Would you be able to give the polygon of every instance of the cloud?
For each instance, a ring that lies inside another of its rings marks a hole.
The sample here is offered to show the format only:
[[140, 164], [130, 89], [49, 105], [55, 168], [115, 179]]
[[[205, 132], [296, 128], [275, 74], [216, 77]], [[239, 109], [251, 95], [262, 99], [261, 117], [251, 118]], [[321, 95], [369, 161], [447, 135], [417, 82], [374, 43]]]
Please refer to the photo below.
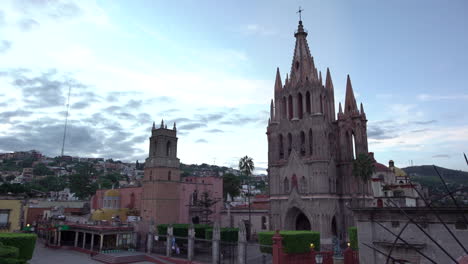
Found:
[[209, 133], [224, 133], [224, 131], [220, 129], [209, 129], [211, 130], [207, 130], [204, 132]]
[[417, 97], [418, 100], [423, 101], [431, 101], [450, 100], [467, 100], [468, 98], [468, 94], [449, 95], [435, 95], [423, 94], [419, 94]]
[[208, 126], [204, 123], [188, 123], [190, 124], [185, 124], [181, 126], [178, 127], [178, 129], [183, 130], [192, 130]]
[[90, 105], [88, 101], [79, 101], [81, 102], [77, 102], [71, 105], [71, 108], [74, 109], [82, 109], [86, 108]]
[[437, 122], [437, 120], [430, 120], [426, 121], [416, 121], [412, 122], [415, 124], [422, 125], [432, 124]]
[[70, 1], [54, 1], [32, 0], [25, 0], [21, 1], [14, 1], [16, 9], [21, 12], [26, 16], [31, 16], [39, 14], [45, 15], [55, 20], [59, 20], [71, 18], [74, 18], [81, 15], [84, 12], [74, 2]]
[[264, 27], [264, 26], [257, 24], [246, 24], [248, 25], [244, 25], [241, 29], [241, 32], [248, 35], [257, 35], [268, 36], [275, 35], [276, 33], [276, 31]]
[[4, 24], [5, 26], [5, 16], [3, 11], [1, 9], [0, 11], [0, 26], [1, 28]]
[[390, 139], [396, 137], [395, 135], [391, 134], [394, 130], [394, 129], [382, 126], [378, 126], [374, 124], [372, 125], [370, 124], [368, 128], [367, 133], [369, 139], [376, 139], [380, 140], [385, 139]]
[[204, 139], [199, 139], [194, 142], [198, 143], [208, 143], [208, 141]]
[[0, 54], [2, 53], [6, 53], [11, 47], [12, 46], [12, 42], [7, 40], [1, 40], [0, 43]]
[[36, 29], [40, 26], [39, 22], [34, 19], [30, 18], [23, 18], [18, 21], [18, 26], [19, 26], [21, 30], [26, 32], [31, 31]]
[[433, 155], [432, 158], [450, 158], [450, 155], [444, 154], [436, 154], [438, 155]]
[[69, 88], [73, 91], [76, 98], [82, 98], [89, 103], [98, 100], [96, 94], [86, 90], [88, 87], [67, 75], [59, 73], [56, 69], [51, 69], [45, 72], [39, 74], [35, 74], [26, 69], [10, 69], [2, 73], [1, 75], [6, 76], [10, 79], [13, 86], [20, 89], [22, 95], [22, 99], [26, 108], [48, 108], [60, 106], [64, 106], [66, 102], [66, 97]]
[[8, 123], [12, 122], [12, 119], [18, 117], [27, 117], [33, 114], [33, 112], [19, 109], [18, 109], [14, 111], [9, 111], [1, 112], [0, 115], [0, 123]]

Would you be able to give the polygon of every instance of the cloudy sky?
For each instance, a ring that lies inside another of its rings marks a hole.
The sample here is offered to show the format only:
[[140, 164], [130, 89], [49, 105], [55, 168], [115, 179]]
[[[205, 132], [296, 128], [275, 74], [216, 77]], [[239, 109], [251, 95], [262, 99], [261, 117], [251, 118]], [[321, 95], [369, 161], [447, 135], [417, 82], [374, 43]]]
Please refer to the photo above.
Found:
[[461, 152], [468, 152], [468, 55], [468, 1], [405, 1], [216, 1], [130, 1], [40, 0], [10, 1], [2, 0], [0, 7], [0, 152], [35, 149], [51, 156], [60, 155], [68, 89], [71, 88], [69, 124], [65, 150], [68, 155], [112, 158], [126, 161], [143, 160], [147, 155], [148, 139], [152, 122], [159, 124], [162, 118], [171, 126], [177, 121], [179, 144], [179, 157], [183, 163], [206, 163], [236, 167], [238, 159], [245, 155], [253, 156], [260, 173], [267, 165], [267, 142], [265, 134], [270, 100], [273, 94], [276, 66], [284, 78], [290, 68], [294, 44], [293, 32], [297, 27], [297, 8], [302, 5], [304, 24], [309, 33], [308, 41], [317, 66], [323, 71], [330, 67], [335, 88], [336, 101], [343, 101], [346, 75], [350, 74], [358, 101], [363, 102], [368, 119], [369, 148], [382, 164], [393, 158], [398, 166], [406, 167], [411, 159], [415, 165], [432, 164], [467, 170]]

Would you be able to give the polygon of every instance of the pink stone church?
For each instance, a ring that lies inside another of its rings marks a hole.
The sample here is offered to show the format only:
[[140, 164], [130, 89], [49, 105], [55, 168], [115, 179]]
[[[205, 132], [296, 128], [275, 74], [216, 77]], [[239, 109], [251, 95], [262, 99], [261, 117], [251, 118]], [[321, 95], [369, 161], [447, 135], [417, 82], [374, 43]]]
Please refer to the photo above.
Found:
[[[98, 190], [91, 200], [93, 215], [98, 220], [111, 220], [112, 216], [119, 215], [121, 220], [126, 221], [128, 212], [137, 212], [141, 217], [143, 230], [147, 228], [149, 223], [163, 224], [176, 223], [210, 223], [220, 220], [220, 215], [223, 205], [223, 182], [221, 177], [188, 177], [181, 179], [180, 174], [180, 164], [177, 155], [177, 130], [175, 125], [170, 129], [162, 122], [158, 129], [153, 125], [150, 138], [149, 155], [146, 160], [142, 187], [136, 187], [107, 190]], [[216, 202], [208, 208], [199, 204], [206, 197]]]
[[294, 34], [296, 40], [290, 73], [286, 77], [283, 84], [278, 68], [274, 90], [274, 97], [271, 102], [269, 123], [267, 128], [268, 148], [268, 170], [270, 193], [270, 221], [272, 229], [301, 230], [312, 230], [320, 232], [322, 245], [330, 248], [334, 237], [342, 241], [347, 240], [347, 228], [354, 225], [353, 214], [349, 207], [358, 206], [366, 206], [372, 202], [370, 183], [352, 176], [352, 164], [358, 154], [368, 154], [367, 121], [362, 103], [358, 109], [349, 74], [347, 80], [344, 108], [339, 104], [337, 116], [335, 112], [334, 86], [329, 68], [323, 83], [321, 71], [316, 68], [307, 40], [308, 33], [300, 20], [297, 30]]

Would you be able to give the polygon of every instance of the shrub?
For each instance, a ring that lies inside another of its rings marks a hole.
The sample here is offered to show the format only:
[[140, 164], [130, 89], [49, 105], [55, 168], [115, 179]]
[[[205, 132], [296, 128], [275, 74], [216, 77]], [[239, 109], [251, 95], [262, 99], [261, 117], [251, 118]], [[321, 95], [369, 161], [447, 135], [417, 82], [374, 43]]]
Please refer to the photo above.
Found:
[[[238, 235], [239, 229], [237, 228], [222, 228], [220, 229], [221, 241], [230, 242], [237, 242], [238, 240]], [[213, 233], [213, 229], [206, 229], [205, 232], [205, 238], [209, 240], [212, 239]]]
[[350, 242], [350, 247], [354, 250], [358, 250], [358, 242], [357, 227], [349, 227], [348, 230], [348, 234]]
[[19, 254], [18, 258], [21, 259], [28, 260], [32, 258], [37, 237], [35, 234], [15, 233], [0, 233], [0, 242], [6, 246], [10, 246], [15, 247], [19, 249]]
[[19, 250], [17, 247], [7, 246], [0, 246], [0, 259], [7, 258], [18, 258], [19, 254]]
[[[174, 236], [179, 237], [188, 237], [188, 232], [189, 224], [173, 224], [173, 232]], [[194, 224], [195, 233], [195, 237], [201, 239], [205, 239], [205, 230], [212, 227], [208, 225], [204, 224], [196, 224], [195, 226]], [[159, 224], [161, 225], [157, 225], [158, 234], [161, 236], [166, 236], [167, 234], [167, 229], [169, 225], [167, 224]]]
[[[320, 233], [313, 231], [280, 231], [280, 234], [283, 239], [282, 241], [283, 249], [285, 253], [305, 253], [310, 251], [310, 244], [313, 243], [316, 251], [320, 251]], [[259, 232], [258, 235], [259, 242], [261, 246], [260, 248], [261, 252], [272, 254], [272, 246], [273, 242], [272, 238], [276, 232], [272, 231], [268, 231], [266, 232]]]

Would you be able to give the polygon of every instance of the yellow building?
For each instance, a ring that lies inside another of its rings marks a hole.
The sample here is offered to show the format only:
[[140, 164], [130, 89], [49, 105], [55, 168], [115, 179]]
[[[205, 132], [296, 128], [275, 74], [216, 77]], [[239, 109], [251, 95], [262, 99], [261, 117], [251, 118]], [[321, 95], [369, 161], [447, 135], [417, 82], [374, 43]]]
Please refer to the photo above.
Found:
[[127, 221], [127, 216], [128, 208], [121, 208], [120, 202], [121, 198], [120, 192], [116, 189], [112, 189], [105, 192], [103, 200], [103, 208], [98, 209], [93, 212], [91, 219], [95, 221], [103, 220], [110, 221], [117, 216], [121, 221]]
[[0, 196], [0, 232], [12, 232], [21, 230], [23, 228], [25, 216], [27, 212], [27, 207], [23, 205], [25, 205], [25, 201], [22, 197], [18, 197]]

